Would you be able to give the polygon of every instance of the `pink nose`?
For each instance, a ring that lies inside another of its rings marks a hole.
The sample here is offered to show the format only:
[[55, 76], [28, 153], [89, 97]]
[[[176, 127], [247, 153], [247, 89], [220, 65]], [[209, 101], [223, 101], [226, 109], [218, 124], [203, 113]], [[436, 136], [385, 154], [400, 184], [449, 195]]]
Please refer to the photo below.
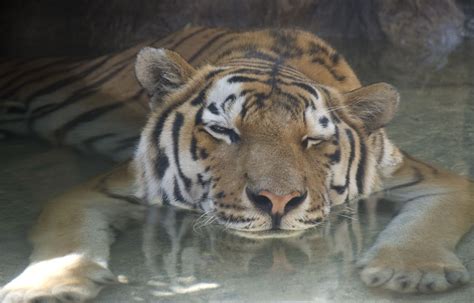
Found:
[[307, 196], [307, 190], [303, 195], [299, 192], [295, 191], [289, 194], [281, 195], [275, 194], [267, 190], [259, 191], [258, 194], [254, 192], [247, 187], [246, 191], [248, 199], [253, 203], [256, 208], [274, 217], [278, 217], [280, 218], [292, 209], [297, 207], [303, 203]]
[[[261, 191], [260, 193], [259, 191], [259, 196], [266, 197], [271, 203], [271, 207], [270, 214], [274, 215], [278, 214], [282, 215], [288, 211], [287, 206], [288, 206], [290, 201], [291, 201], [295, 198], [300, 197], [300, 193], [296, 191], [286, 195], [278, 195], [268, 191]], [[297, 203], [295, 204], [299, 204], [301, 203]]]

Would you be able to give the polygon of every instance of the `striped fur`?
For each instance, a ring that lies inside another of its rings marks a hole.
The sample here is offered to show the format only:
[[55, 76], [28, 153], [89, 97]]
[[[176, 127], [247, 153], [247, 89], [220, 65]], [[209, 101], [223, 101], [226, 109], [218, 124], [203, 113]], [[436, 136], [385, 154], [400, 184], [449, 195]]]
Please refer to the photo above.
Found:
[[[165, 87], [152, 86], [149, 90], [156, 105], [143, 132], [135, 158], [137, 184], [140, 189], [138, 195], [149, 203], [167, 204], [214, 213], [220, 222], [237, 229], [258, 230], [272, 228], [270, 219], [255, 208], [246, 196], [246, 188], [266, 189], [281, 194], [293, 191], [308, 192], [304, 205], [283, 217], [280, 228], [299, 229], [311, 227], [322, 221], [332, 206], [364, 196], [380, 188], [380, 172], [397, 164], [402, 158], [381, 129], [366, 130], [362, 121], [354, 118], [348, 108], [348, 92], [360, 88], [360, 83], [344, 59], [317, 37], [298, 31], [272, 31], [268, 30], [239, 34], [220, 32], [206, 44], [208, 57], [206, 65], [185, 73], [193, 73], [188, 82], [176, 84], [169, 91], [169, 72], [161, 70], [160, 77], [168, 79]], [[159, 69], [169, 54], [162, 50], [148, 49], [149, 58], [141, 53], [137, 62], [137, 72], [140, 80], [148, 69]], [[323, 143], [318, 147], [302, 146], [317, 137]], [[214, 125], [224, 128], [226, 133], [212, 132]], [[193, 59], [200, 57], [202, 48], [189, 57]], [[222, 43], [215, 49], [210, 46], [221, 39]], [[278, 150], [271, 159], [272, 150]], [[148, 78], [142, 81], [147, 87]]]

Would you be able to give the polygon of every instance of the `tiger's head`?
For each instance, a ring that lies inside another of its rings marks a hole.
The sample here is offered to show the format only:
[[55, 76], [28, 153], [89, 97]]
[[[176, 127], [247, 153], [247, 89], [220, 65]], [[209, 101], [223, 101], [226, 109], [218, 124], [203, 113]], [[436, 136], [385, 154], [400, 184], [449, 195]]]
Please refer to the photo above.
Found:
[[391, 120], [396, 112], [399, 96], [393, 87], [384, 83], [375, 84], [344, 93], [336, 88], [316, 83], [297, 70], [281, 63], [247, 59], [233, 61], [217, 66], [208, 65], [195, 69], [175, 52], [163, 49], [145, 48], [139, 53], [136, 63], [137, 79], [150, 95], [152, 111], [143, 132], [135, 158], [138, 194], [150, 203], [161, 203], [205, 211], [214, 219], [230, 228], [253, 231], [276, 229], [292, 230], [305, 229], [316, 225], [328, 215], [331, 206], [371, 192], [378, 186], [377, 158], [374, 146], [381, 128]]

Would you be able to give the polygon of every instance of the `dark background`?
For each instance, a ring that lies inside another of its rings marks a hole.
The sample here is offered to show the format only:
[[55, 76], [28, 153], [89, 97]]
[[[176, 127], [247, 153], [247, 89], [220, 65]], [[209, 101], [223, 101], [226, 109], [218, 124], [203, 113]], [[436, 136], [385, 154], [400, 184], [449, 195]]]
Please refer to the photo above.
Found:
[[0, 56], [24, 56], [28, 57], [69, 55], [73, 56], [98, 55], [124, 48], [144, 39], [161, 37], [186, 25], [200, 25], [223, 26], [236, 28], [275, 27], [298, 27], [309, 30], [324, 37], [373, 41], [386, 40], [394, 46], [407, 52], [421, 52], [435, 48], [445, 51], [451, 50], [465, 37], [474, 37], [474, 1], [470, 0], [255, 0], [94, 0], [72, 0], [11, 0], [0, 3], [0, 35], [1, 41]]

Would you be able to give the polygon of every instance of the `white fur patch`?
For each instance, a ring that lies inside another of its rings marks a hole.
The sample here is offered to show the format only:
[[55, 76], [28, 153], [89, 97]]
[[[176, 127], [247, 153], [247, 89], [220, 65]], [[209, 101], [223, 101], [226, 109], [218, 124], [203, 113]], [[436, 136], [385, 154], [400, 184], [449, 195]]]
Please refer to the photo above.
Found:
[[311, 100], [314, 104], [315, 108], [309, 106], [305, 113], [305, 117], [307, 122], [308, 130], [308, 137], [313, 137], [325, 139], [329, 138], [335, 134], [335, 124], [331, 119], [329, 111], [321, 100], [318, 100], [311, 96]]
[[[240, 135], [240, 133], [235, 124], [236, 118], [240, 115], [245, 101], [245, 97], [240, 95], [241, 93], [241, 84], [237, 83], [228, 83], [228, 79], [234, 75], [230, 75], [217, 81], [209, 91], [208, 96], [205, 102], [205, 108], [203, 112], [202, 119], [204, 123], [207, 127], [214, 125], [226, 128], [231, 129]], [[230, 144], [231, 142], [230, 138], [226, 135], [212, 134]]]

